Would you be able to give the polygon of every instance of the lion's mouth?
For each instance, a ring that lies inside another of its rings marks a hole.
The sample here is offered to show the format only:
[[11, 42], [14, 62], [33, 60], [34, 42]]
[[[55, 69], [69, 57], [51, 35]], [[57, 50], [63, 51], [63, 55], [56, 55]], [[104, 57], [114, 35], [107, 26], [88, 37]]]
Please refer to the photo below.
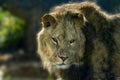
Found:
[[56, 68], [61, 69], [68, 69], [70, 66], [70, 64], [66, 64], [62, 63], [63, 64], [58, 64], [57, 63]]
[[59, 64], [52, 64], [58, 69], [67, 69], [72, 65], [70, 64], [61, 63]]

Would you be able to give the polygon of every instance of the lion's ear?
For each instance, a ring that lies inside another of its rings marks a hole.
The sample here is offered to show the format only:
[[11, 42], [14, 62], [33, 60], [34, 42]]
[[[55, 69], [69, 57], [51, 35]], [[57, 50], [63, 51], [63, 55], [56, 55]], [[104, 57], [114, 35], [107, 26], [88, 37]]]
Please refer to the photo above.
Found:
[[84, 24], [85, 21], [84, 18], [83, 14], [79, 13], [75, 13], [73, 16], [77, 23], [80, 24]]
[[75, 21], [76, 24], [84, 24], [85, 20], [84, 15], [82, 13], [78, 12], [68, 12], [68, 14], [71, 18], [71, 19]]
[[52, 27], [50, 26], [55, 26], [56, 21], [54, 17], [52, 15], [46, 14], [42, 17], [42, 26], [45, 28]]
[[79, 19], [83, 20], [84, 19], [82, 14], [80, 13], [74, 13], [73, 16], [75, 19]]

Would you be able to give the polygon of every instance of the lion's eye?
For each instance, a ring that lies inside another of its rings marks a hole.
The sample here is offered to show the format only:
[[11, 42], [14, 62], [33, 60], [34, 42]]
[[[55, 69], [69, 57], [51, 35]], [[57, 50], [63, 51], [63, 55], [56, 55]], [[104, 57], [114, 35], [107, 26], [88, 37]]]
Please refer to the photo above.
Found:
[[70, 43], [74, 43], [76, 41], [74, 39], [70, 41]]
[[52, 38], [52, 42], [57, 45], [58, 44], [58, 40], [56, 38]]
[[71, 45], [76, 41], [74, 39], [70, 41], [70, 45]]

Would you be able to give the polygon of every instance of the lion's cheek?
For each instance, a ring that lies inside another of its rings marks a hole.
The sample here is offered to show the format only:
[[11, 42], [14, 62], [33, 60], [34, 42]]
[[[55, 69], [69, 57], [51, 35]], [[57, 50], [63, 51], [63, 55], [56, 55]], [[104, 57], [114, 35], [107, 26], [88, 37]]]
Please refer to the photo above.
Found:
[[77, 49], [73, 51], [72, 52], [72, 56], [69, 58], [67, 63], [74, 63], [72, 64], [76, 63], [74, 64], [79, 63], [77, 64], [81, 63], [84, 56], [84, 51], [79, 49], [77, 51]]
[[51, 63], [55, 63], [56, 64], [61, 62], [61, 59], [56, 56], [58, 55], [55, 55], [51, 56], [51, 60], [50, 58]]
[[83, 58], [83, 56], [84, 56], [82, 51], [78, 52], [78, 54], [79, 58]]

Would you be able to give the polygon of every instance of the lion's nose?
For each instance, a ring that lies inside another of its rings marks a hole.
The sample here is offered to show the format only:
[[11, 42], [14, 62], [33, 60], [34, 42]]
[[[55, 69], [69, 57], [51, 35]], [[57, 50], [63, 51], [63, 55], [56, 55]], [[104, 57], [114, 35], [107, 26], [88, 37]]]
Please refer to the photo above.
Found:
[[59, 59], [60, 57], [63, 61], [64, 62], [68, 57], [59, 56]]

